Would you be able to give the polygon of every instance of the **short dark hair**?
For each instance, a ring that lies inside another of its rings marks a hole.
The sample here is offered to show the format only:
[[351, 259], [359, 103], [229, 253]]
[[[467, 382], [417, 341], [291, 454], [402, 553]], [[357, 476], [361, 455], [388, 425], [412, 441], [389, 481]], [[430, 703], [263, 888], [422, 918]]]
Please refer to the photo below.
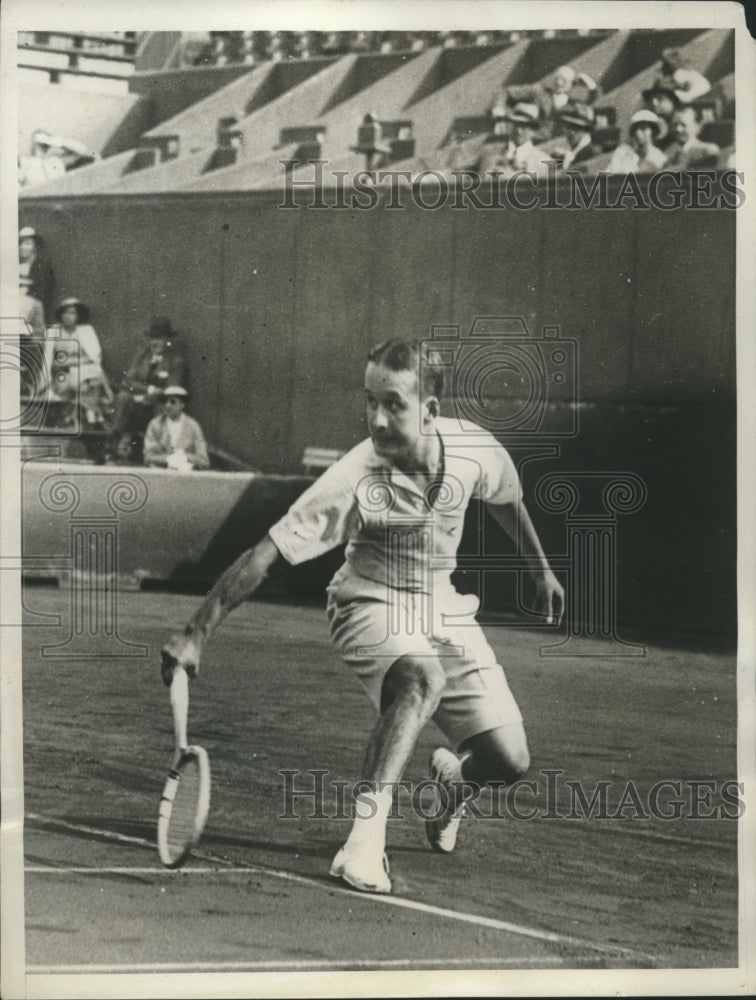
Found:
[[434, 352], [427, 352], [421, 364], [421, 348], [419, 342], [403, 339], [389, 339], [374, 346], [368, 354], [367, 361], [384, 366], [392, 371], [411, 371], [417, 374], [420, 384], [421, 393], [424, 398], [431, 395], [441, 399], [444, 391], [444, 371]]
[[688, 110], [693, 112], [694, 121], [699, 124], [702, 122], [702, 113], [701, 108], [691, 104], [684, 104], [676, 108], [674, 114], [678, 115]]

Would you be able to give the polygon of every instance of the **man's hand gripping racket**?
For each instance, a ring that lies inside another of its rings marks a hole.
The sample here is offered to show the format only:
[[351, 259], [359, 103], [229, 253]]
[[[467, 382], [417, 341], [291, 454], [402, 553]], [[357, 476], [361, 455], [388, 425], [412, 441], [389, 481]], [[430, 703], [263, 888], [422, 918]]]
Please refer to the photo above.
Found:
[[196, 675], [198, 659], [192, 664], [180, 662], [171, 649], [167, 648], [162, 651], [161, 673], [165, 682], [170, 684], [170, 697], [173, 715], [176, 748], [173, 763], [166, 780], [160, 805], [157, 832], [158, 849], [162, 863], [171, 868], [178, 868], [183, 864], [200, 838], [208, 815], [210, 799], [210, 769], [208, 755], [202, 747], [188, 744], [187, 732], [189, 699], [188, 692], [188, 671]]

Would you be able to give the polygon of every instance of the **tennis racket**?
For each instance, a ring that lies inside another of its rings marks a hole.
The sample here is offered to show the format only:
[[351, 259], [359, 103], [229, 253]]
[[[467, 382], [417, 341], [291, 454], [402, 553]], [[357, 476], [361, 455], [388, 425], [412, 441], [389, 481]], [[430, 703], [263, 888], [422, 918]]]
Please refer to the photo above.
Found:
[[164, 787], [159, 810], [157, 840], [160, 859], [167, 868], [178, 868], [185, 862], [202, 834], [209, 810], [211, 781], [208, 755], [202, 747], [187, 744], [188, 704], [188, 677], [183, 667], [175, 667], [170, 690], [176, 746], [174, 761]]

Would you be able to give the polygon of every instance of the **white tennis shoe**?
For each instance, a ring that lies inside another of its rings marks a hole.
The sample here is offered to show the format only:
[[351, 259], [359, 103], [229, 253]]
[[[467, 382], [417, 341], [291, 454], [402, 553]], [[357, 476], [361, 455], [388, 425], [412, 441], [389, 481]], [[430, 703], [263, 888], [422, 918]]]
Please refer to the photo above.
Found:
[[455, 809], [455, 790], [453, 786], [463, 781], [461, 760], [447, 748], [440, 747], [433, 751], [430, 760], [430, 778], [440, 789], [434, 790], [434, 799], [432, 811], [433, 818], [426, 819], [426, 835], [433, 850], [444, 853], [451, 853], [455, 847], [460, 824], [466, 809], [464, 802]]
[[339, 850], [331, 864], [330, 876], [341, 878], [354, 888], [364, 892], [387, 894], [392, 892], [387, 855], [382, 851], [378, 854], [374, 847], [368, 843], [351, 846], [346, 845]]

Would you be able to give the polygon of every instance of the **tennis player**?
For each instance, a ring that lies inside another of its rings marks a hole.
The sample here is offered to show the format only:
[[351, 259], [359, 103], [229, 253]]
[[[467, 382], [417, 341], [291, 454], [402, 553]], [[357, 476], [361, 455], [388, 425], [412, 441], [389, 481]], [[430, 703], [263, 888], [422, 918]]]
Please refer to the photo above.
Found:
[[522, 718], [503, 671], [475, 619], [478, 599], [458, 594], [450, 581], [468, 502], [481, 498], [526, 558], [535, 584], [536, 610], [549, 624], [562, 621], [564, 591], [550, 568], [522, 498], [518, 476], [510, 456], [491, 434], [474, 425], [439, 416], [445, 372], [431, 359], [421, 359], [418, 344], [393, 339], [370, 351], [364, 379], [369, 437], [328, 468], [257, 545], [242, 555], [220, 578], [182, 633], [172, 637], [163, 649], [163, 678], [169, 684], [176, 663], [195, 677], [205, 644], [226, 614], [256, 590], [279, 555], [293, 565], [312, 559], [346, 541], [346, 560], [329, 585], [327, 611], [333, 643], [348, 666], [354, 670], [380, 715], [367, 745], [362, 786], [371, 790], [356, 795], [352, 831], [332, 862], [331, 874], [366, 892], [389, 893], [391, 885], [385, 851], [386, 825], [392, 802], [392, 784], [400, 780], [423, 726], [433, 718], [457, 751], [439, 747], [431, 756], [431, 775], [437, 790], [437, 803], [427, 811], [426, 832], [432, 848], [447, 853], [454, 848], [467, 797], [487, 781], [513, 783], [529, 769], [529, 756]]

